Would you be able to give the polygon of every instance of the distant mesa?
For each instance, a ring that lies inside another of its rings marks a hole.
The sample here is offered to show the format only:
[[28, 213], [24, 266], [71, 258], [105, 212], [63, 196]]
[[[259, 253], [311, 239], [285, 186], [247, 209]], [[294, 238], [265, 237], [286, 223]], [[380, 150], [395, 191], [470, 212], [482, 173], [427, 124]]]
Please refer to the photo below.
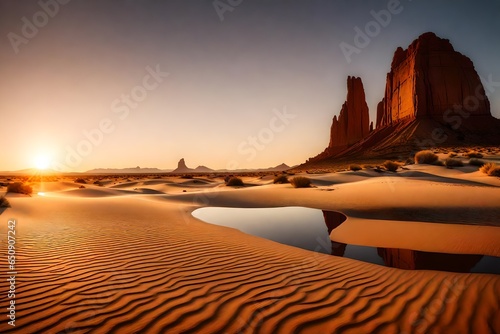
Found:
[[164, 170], [156, 168], [142, 168], [138, 166], [137, 167], [123, 168], [98, 168], [87, 171], [84, 173], [95, 174], [138, 174], [136, 173], [144, 174], [163, 173], [171, 171], [169, 170]]
[[214, 171], [214, 170], [202, 165], [197, 167], [196, 167], [194, 171], [200, 173], [209, 173]]
[[266, 169], [269, 171], [285, 171], [291, 168], [291, 167], [284, 163], [281, 164], [277, 166]]
[[177, 164], [177, 168], [173, 170], [169, 169], [147, 168], [136, 167], [126, 168], [96, 168], [83, 173], [96, 174], [149, 174], [162, 173], [185, 174], [197, 173], [230, 172], [279, 172], [288, 170], [291, 168], [284, 163], [274, 167], [259, 169], [249, 169], [227, 170], [226, 169], [220, 170], [215, 170], [203, 165], [201, 165], [193, 169], [188, 167], [183, 157]]
[[428, 147], [443, 146], [500, 145], [500, 121], [491, 115], [490, 104], [479, 76], [469, 58], [455, 50], [449, 41], [429, 32], [423, 34], [405, 50], [399, 48], [395, 51], [390, 71], [387, 75], [384, 95], [377, 107], [376, 129], [370, 122], [363, 85], [360, 78], [349, 76], [347, 80], [347, 98], [341, 109], [338, 117], [334, 115], [331, 128], [329, 146], [322, 152], [297, 168], [307, 168], [319, 163], [329, 163], [356, 158], [406, 157], [411, 153]]
[[263, 169], [247, 169], [229, 170], [225, 169], [221, 170], [215, 170], [202, 165], [197, 167], [194, 169], [187, 167], [185, 160], [183, 158], [179, 160], [178, 165], [176, 169], [171, 172], [174, 174], [199, 173], [223, 172], [257, 172], [262, 171], [273, 172], [284, 171], [290, 169], [290, 167], [283, 163], [277, 166]]

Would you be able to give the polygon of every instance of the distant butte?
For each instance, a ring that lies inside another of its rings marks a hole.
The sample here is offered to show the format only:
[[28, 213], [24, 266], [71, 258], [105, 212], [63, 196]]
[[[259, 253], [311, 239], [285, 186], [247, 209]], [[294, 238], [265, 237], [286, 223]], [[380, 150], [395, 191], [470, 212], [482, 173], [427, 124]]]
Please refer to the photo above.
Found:
[[492, 116], [489, 102], [479, 76], [469, 58], [455, 50], [449, 41], [429, 32], [421, 35], [404, 50], [399, 47], [394, 54], [390, 71], [387, 75], [384, 97], [377, 107], [376, 128], [370, 123], [363, 85], [360, 78], [349, 76], [347, 80], [347, 100], [343, 105], [339, 115], [333, 117], [328, 148], [296, 169], [301, 169], [321, 165], [325, 166], [341, 161], [381, 158], [406, 158], [416, 151], [431, 147], [486, 145], [500, 145], [500, 121]]

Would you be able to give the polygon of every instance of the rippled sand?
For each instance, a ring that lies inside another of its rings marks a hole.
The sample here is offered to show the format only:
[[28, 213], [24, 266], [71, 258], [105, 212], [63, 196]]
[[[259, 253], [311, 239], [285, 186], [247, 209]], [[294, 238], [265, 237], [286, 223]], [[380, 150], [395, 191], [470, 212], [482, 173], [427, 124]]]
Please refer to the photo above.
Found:
[[[416, 207], [436, 207], [449, 200], [447, 207], [466, 205], [481, 212], [497, 205], [500, 193], [497, 186], [452, 185], [434, 180], [364, 176], [347, 173], [317, 176], [317, 189], [294, 189], [287, 185], [272, 185], [268, 179], [245, 179], [259, 186], [237, 189], [225, 188], [220, 180], [184, 180], [176, 178], [115, 184], [111, 183], [104, 187], [88, 185], [86, 189], [78, 189], [70, 181], [41, 185], [46, 196], [9, 197], [12, 207], [1, 214], [0, 232], [5, 236], [8, 217], [17, 219], [17, 315], [15, 333], [369, 333], [500, 333], [500, 275], [460, 274], [431, 271], [404, 271], [307, 251], [250, 236], [233, 229], [203, 223], [190, 216], [193, 209], [205, 205], [234, 206], [271, 206], [300, 205], [349, 212], [353, 225], [340, 226], [359, 237], [368, 220], [355, 216], [369, 208], [408, 207], [408, 200]], [[460, 251], [484, 248], [497, 255], [500, 242], [499, 227], [476, 226], [474, 240]], [[441, 241], [441, 248], [454, 248], [454, 235], [461, 235], [464, 226], [447, 222], [451, 227]], [[435, 198], [422, 198], [424, 191], [419, 184], [432, 188]], [[1, 291], [8, 291], [4, 269], [1, 274]], [[7, 308], [6, 292], [0, 295], [0, 309]], [[0, 332], [13, 331], [2, 317]], [[411, 243], [412, 235], [407, 235], [402, 242]], [[488, 195], [481, 199], [471, 196], [477, 193]], [[464, 175], [479, 181], [481, 175]], [[6, 249], [6, 240], [2, 237], [1, 248]], [[417, 232], [421, 223], [412, 222]]]

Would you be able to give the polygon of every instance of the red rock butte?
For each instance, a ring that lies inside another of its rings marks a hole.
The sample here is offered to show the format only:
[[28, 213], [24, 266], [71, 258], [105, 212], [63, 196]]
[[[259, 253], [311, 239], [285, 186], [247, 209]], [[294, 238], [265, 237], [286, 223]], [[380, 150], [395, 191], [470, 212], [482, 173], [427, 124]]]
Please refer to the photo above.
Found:
[[440, 38], [430, 32], [422, 35], [405, 50], [398, 48], [395, 52], [391, 66], [391, 70], [387, 75], [385, 95], [377, 108], [377, 127], [387, 125], [402, 120], [428, 116], [442, 119], [446, 112], [455, 108], [465, 109], [469, 113], [475, 115], [491, 115], [489, 102], [484, 90], [483, 86], [471, 60], [454, 49], [449, 40]]
[[369, 158], [407, 158], [412, 152], [431, 147], [487, 145], [500, 145], [500, 121], [491, 115], [490, 104], [479, 76], [469, 58], [455, 50], [449, 41], [429, 32], [423, 34], [406, 49], [399, 48], [395, 51], [390, 71], [387, 75], [384, 97], [377, 107], [376, 130], [370, 123], [363, 85], [360, 78], [349, 76], [347, 80], [347, 98], [341, 109], [339, 116], [334, 116], [331, 128], [330, 143], [324, 151], [299, 167], [308, 167], [312, 164]]

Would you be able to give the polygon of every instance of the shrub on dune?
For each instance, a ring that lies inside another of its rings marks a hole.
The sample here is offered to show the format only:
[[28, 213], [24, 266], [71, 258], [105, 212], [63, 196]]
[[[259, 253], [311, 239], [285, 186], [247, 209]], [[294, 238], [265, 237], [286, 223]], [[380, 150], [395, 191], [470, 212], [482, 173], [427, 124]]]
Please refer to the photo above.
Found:
[[351, 164], [349, 167], [350, 170], [353, 171], [357, 171], [362, 170], [362, 167], [358, 164]]
[[495, 176], [500, 177], [500, 166], [497, 165], [493, 163], [485, 163], [480, 169], [480, 171], [490, 176]]
[[32, 187], [23, 183], [19, 182], [15, 182], [8, 185], [7, 190], [7, 192], [17, 193], [29, 195], [32, 194]]
[[457, 155], [457, 153], [455, 152], [450, 152], [449, 155], [450, 158], [456, 157]]
[[458, 167], [462, 167], [464, 165], [462, 161], [460, 159], [448, 158], [445, 161], [445, 166], [448, 168]]
[[244, 186], [244, 184], [242, 180], [240, 178], [236, 177], [233, 177], [229, 179], [226, 184], [228, 186]]
[[7, 208], [11, 207], [10, 203], [9, 202], [4, 196], [0, 196], [0, 207]]
[[287, 176], [282, 174], [283, 175], [280, 175], [274, 178], [273, 183], [276, 184], [280, 184], [289, 183], [288, 177]]
[[467, 157], [472, 158], [483, 158], [483, 154], [475, 151], [471, 151], [473, 152], [469, 152], [465, 154]]
[[395, 162], [393, 161], [388, 160], [384, 162], [383, 166], [389, 171], [396, 172], [400, 165], [398, 162]]
[[484, 161], [479, 159], [473, 158], [471, 160], [470, 158], [469, 165], [482, 167], [485, 163]]
[[81, 178], [78, 178], [73, 182], [78, 183], [85, 184], [87, 183], [85, 179]]
[[433, 164], [437, 163], [438, 159], [438, 157], [436, 154], [429, 150], [422, 150], [424, 151], [420, 151], [415, 154], [415, 163], [418, 164]]
[[306, 188], [311, 186], [311, 182], [309, 178], [305, 177], [298, 176], [291, 179], [290, 182], [294, 188]]

